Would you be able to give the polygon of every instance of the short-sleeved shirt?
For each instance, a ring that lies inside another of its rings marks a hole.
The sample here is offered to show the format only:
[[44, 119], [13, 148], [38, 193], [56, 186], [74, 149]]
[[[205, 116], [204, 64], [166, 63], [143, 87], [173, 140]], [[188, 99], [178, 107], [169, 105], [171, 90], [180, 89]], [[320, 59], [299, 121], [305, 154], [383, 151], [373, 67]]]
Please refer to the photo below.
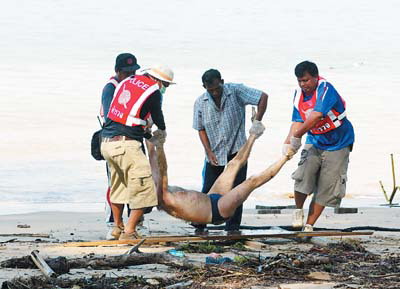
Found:
[[193, 128], [199, 131], [205, 129], [210, 145], [211, 149], [216, 156], [219, 165], [226, 165], [228, 156], [238, 151], [243, 146], [246, 141], [245, 126], [245, 105], [258, 105], [262, 94], [262, 91], [248, 87], [242, 84], [228, 83], [223, 85], [223, 90], [220, 110], [216, 105], [211, 95], [207, 92], [197, 98], [194, 105]]
[[[337, 128], [326, 133], [320, 134], [314, 134], [308, 131], [306, 143], [313, 144], [316, 148], [329, 151], [339, 150], [354, 143], [354, 129], [347, 117], [342, 120], [342, 124]], [[322, 113], [324, 118], [330, 110], [334, 109], [341, 114], [345, 109], [344, 104], [339, 94], [333, 86], [333, 85], [327, 82], [327, 88], [325, 96], [321, 98], [318, 93], [315, 106], [313, 110]], [[294, 106], [292, 116], [292, 122], [304, 122], [298, 110]], [[311, 99], [312, 95], [304, 96], [303, 100], [307, 101]]]
[[[125, 136], [138, 141], [142, 142], [144, 135], [144, 129], [140, 126], [127, 126], [123, 124], [113, 121], [107, 117], [113, 97], [115, 91], [115, 87], [112, 83], [108, 83], [104, 88], [102, 94], [102, 104], [104, 112], [105, 122], [102, 132], [102, 137], [113, 137], [119, 135]], [[159, 90], [156, 90], [144, 103], [140, 113], [140, 116], [143, 120], [150, 111], [153, 121], [159, 129], [165, 130], [165, 124], [163, 115], [161, 107], [161, 94]]]

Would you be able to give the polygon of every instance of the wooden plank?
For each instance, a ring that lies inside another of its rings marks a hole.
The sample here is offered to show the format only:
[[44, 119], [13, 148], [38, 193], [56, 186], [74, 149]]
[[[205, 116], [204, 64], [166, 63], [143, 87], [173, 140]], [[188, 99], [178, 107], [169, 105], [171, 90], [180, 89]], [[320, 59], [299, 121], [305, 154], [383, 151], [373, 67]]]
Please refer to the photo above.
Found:
[[[243, 235], [239, 234], [233, 235], [197, 235], [171, 236], [167, 235], [161, 236], [146, 236], [145, 244], [150, 244], [166, 242], [194, 242], [212, 240], [233, 240], [252, 239], [275, 238], [300, 238], [305, 237], [328, 236], [343, 236], [366, 235], [372, 235], [374, 232], [352, 232], [330, 231], [323, 231], [321, 232], [296, 232], [272, 234], [265, 233], [261, 234], [247, 234]], [[140, 242], [143, 239], [136, 239], [134, 240], [122, 240], [102, 241], [80, 242], [69, 242], [63, 245], [67, 247], [86, 247], [101, 246], [124, 245], [122, 244], [130, 245], [134, 245]]]
[[[338, 241], [334, 241], [333, 239], [326, 238], [321, 236], [317, 236], [315, 237], [303, 239], [294, 239], [299, 242], [302, 242], [307, 241], [313, 243], [311, 244], [317, 245], [323, 247], [325, 247], [332, 243], [336, 243]], [[271, 229], [277, 230], [279, 232], [291, 232], [287, 230], [280, 227], [272, 227]]]

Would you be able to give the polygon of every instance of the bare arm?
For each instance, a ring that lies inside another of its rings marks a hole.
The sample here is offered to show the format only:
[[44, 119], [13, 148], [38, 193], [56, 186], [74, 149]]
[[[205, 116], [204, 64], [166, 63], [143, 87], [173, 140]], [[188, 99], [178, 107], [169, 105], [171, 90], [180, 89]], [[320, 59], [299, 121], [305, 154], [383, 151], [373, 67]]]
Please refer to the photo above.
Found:
[[268, 95], [267, 94], [263, 92], [261, 96], [260, 100], [257, 107], [257, 113], [255, 118], [256, 120], [261, 121], [265, 112], [267, 108], [268, 99]]
[[285, 144], [289, 144], [290, 142], [291, 135], [292, 137], [296, 131], [301, 127], [303, 123], [299, 122], [293, 122], [290, 128], [289, 133], [284, 143]]
[[301, 138], [304, 134], [314, 127], [321, 119], [323, 116], [322, 112], [312, 111], [310, 115], [303, 124], [299, 127], [297, 129], [293, 134], [293, 136], [297, 138]]
[[199, 136], [202, 144], [204, 148], [206, 153], [209, 160], [212, 165], [216, 166], [219, 164], [215, 155], [212, 151], [210, 145], [208, 137], [205, 130], [199, 130]]

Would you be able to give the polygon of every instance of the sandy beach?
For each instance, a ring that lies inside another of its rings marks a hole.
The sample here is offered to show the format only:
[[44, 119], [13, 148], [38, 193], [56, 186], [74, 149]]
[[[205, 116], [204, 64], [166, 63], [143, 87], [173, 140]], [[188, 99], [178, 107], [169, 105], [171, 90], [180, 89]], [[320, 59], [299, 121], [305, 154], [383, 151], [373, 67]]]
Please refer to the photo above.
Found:
[[[34, 250], [38, 250], [43, 258], [49, 258], [63, 256], [70, 258], [80, 258], [90, 254], [96, 256], [114, 256], [122, 254], [131, 247], [126, 245], [93, 247], [65, 247], [64, 242], [104, 240], [106, 229], [102, 213], [39, 212], [28, 214], [0, 216], [0, 243], [0, 262], [13, 258], [27, 256]], [[335, 214], [333, 210], [327, 209], [322, 215], [316, 226], [322, 228], [341, 229], [359, 226], [374, 226], [388, 228], [397, 228], [400, 215], [400, 208], [359, 208], [357, 214]], [[151, 264], [152, 265], [129, 266], [128, 268], [107, 270], [76, 269], [62, 277], [72, 278], [98, 276], [99, 272], [105, 276], [143, 276], [146, 280], [161, 278], [170, 278], [176, 273], [166, 266]], [[380, 232], [376, 231], [372, 236], [358, 236], [335, 238], [330, 239], [342, 242], [346, 239], [359, 240], [361, 245], [372, 254], [398, 256], [400, 251], [400, 232]], [[186, 235], [194, 232], [187, 223], [155, 210], [146, 216], [144, 224], [146, 229], [142, 230], [143, 234], [148, 236], [161, 235]], [[283, 209], [280, 214], [257, 214], [257, 211], [248, 209], [244, 212], [242, 225], [255, 226], [286, 226], [290, 224], [292, 209]], [[255, 240], [256, 241], [265, 241], [266, 247], [253, 251], [265, 255], [299, 252], [308, 250], [314, 245], [310, 243], [300, 243], [292, 241], [280, 242], [273, 239]], [[279, 284], [266, 282], [258, 287], [254, 284], [248, 284], [248, 288], [311, 288], [315, 285], [324, 286], [314, 288], [333, 288], [338, 282], [296, 282], [296, 286], [288, 280]], [[0, 268], [0, 284], [15, 277], [42, 276], [41, 272], [37, 269], [22, 269]], [[198, 287], [192, 284], [193, 288], [213, 288], [217, 285], [221, 288], [245, 288], [230, 283], [226, 280], [215, 281], [210, 280]], [[161, 252], [174, 248], [180, 244], [148, 245], [144, 244], [141, 248], [141, 252]], [[194, 254], [186, 253], [185, 259], [201, 264], [209, 254]], [[43, 234], [50, 234], [49, 238], [40, 238], [18, 237], [20, 233]], [[236, 253], [228, 252], [222, 255], [233, 257]], [[19, 225], [28, 225], [30, 228], [18, 228]], [[155, 285], [148, 288], [162, 288]], [[351, 288], [339, 286], [335, 288]], [[361, 286], [352, 288], [368, 288]], [[292, 287], [301, 285], [306, 287]]]

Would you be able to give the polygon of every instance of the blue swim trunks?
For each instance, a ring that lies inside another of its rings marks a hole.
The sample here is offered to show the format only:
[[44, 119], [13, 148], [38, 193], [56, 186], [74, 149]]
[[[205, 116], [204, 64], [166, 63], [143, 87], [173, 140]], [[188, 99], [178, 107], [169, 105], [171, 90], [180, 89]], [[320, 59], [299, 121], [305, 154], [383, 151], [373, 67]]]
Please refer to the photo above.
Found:
[[230, 218], [228, 218], [226, 219], [221, 216], [218, 207], [218, 203], [219, 199], [223, 196], [220, 194], [209, 194], [208, 197], [210, 198], [212, 211], [212, 224], [217, 225], [219, 225], [225, 222]]

